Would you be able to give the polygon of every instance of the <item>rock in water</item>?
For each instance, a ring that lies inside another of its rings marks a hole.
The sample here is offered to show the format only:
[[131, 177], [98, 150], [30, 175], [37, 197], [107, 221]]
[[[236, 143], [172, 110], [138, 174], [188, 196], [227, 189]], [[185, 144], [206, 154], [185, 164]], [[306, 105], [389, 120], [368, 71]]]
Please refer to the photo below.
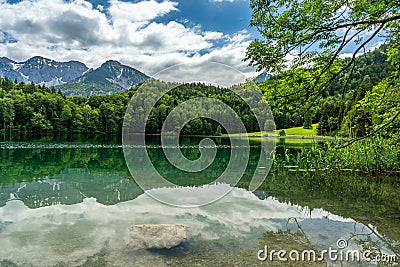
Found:
[[156, 249], [171, 248], [177, 246], [187, 239], [187, 227], [183, 225], [167, 224], [145, 224], [141, 225], [134, 225], [129, 227], [127, 236], [126, 240], [126, 244], [129, 249]]

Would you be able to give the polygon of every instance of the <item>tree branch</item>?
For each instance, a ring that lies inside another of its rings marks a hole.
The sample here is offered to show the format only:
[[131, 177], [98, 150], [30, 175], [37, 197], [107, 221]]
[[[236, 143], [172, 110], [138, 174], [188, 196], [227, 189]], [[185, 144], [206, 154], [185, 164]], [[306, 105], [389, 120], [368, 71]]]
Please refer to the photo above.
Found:
[[[354, 63], [356, 56], [360, 50], [376, 36], [384, 26], [384, 24], [382, 24], [369, 38], [365, 41], [354, 51], [351, 59], [349, 63], [334, 75], [326, 82], [318, 92], [311, 94], [313, 95], [317, 95], [317, 96], [321, 94], [323, 90], [325, 90], [327, 86], [333, 82], [338, 76], [346, 70]], [[314, 103], [316, 99], [315, 97], [315, 99], [310, 103]], [[314, 89], [316, 86], [317, 85], [314, 85]]]
[[328, 27], [314, 28], [317, 30], [327, 31], [329, 32], [337, 30], [342, 28], [353, 27], [361, 25], [368, 25], [368, 26], [380, 24], [386, 24], [393, 21], [400, 20], [400, 15], [396, 15], [394, 16], [379, 20], [373, 20], [357, 21], [349, 23], [345, 23], [334, 27]]

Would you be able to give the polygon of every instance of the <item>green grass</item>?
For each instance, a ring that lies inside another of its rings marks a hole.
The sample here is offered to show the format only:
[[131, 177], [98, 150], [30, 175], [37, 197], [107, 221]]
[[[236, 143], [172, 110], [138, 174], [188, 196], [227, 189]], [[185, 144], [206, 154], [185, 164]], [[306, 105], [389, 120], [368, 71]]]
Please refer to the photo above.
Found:
[[[252, 132], [250, 133], [239, 133], [229, 134], [229, 136], [240, 137], [261, 137], [261, 132]], [[228, 136], [228, 134], [223, 134], [223, 136]]]
[[[301, 126], [302, 127], [296, 127], [285, 129], [283, 129], [285, 132], [287, 137], [288, 136], [294, 135], [297, 136], [316, 136], [317, 134], [317, 128], [318, 124], [312, 124], [312, 129], [305, 129]], [[279, 133], [282, 129], [278, 129], [280, 130], [276, 130], [276, 134], [279, 135]]]
[[[285, 129], [283, 129], [285, 132], [287, 137], [288, 136], [301, 136], [316, 137], [317, 135], [317, 128], [318, 124], [312, 124], [312, 129], [305, 129], [301, 126], [302, 127], [296, 127]], [[259, 137], [261, 136], [261, 132], [253, 132], [249, 133], [242, 133], [232, 134], [229, 136], [246, 137]], [[279, 133], [282, 129], [278, 129], [280, 130], [276, 130], [276, 135], [279, 136]]]

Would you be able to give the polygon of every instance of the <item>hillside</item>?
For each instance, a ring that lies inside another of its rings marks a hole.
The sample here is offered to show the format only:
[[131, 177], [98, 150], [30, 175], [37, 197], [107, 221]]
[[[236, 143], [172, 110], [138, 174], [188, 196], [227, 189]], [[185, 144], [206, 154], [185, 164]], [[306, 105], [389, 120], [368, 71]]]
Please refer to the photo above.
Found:
[[[386, 46], [382, 45], [380, 48], [360, 56], [355, 59], [354, 67], [350, 68], [326, 86], [317, 94], [312, 93], [313, 79], [313, 73], [306, 69], [299, 69], [286, 71], [267, 80], [259, 84], [272, 109], [277, 129], [283, 129], [296, 127], [300, 127], [306, 124], [317, 123], [319, 124], [317, 131], [319, 135], [327, 135], [362, 136], [369, 132], [374, 126], [372, 116], [375, 111], [368, 111], [360, 107], [360, 102], [376, 88], [390, 77], [391, 71], [391, 66], [386, 54]], [[345, 58], [338, 62], [338, 64], [345, 66], [351, 59]], [[364, 103], [369, 102], [365, 98]]]

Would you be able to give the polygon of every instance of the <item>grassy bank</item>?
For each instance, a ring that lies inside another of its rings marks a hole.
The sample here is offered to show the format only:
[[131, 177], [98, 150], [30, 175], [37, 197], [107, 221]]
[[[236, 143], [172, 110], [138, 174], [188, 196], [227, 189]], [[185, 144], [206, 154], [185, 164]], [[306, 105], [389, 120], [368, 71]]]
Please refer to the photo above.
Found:
[[[280, 136], [280, 132], [283, 131], [285, 132], [285, 136], [292, 137], [317, 137], [317, 130], [318, 124], [312, 124], [312, 128], [310, 129], [304, 129], [304, 127], [296, 127], [276, 130], [275, 133], [276, 136]], [[230, 134], [230, 136], [247, 137], [260, 137], [264, 135], [266, 135], [262, 132], [251, 132], [249, 133], [244, 133]]]
[[310, 129], [304, 129], [304, 127], [296, 127], [284, 129], [276, 130], [276, 134], [279, 135], [282, 130], [285, 131], [286, 136], [311, 136], [309, 137], [317, 136], [317, 130], [318, 124], [312, 124], [312, 128]]

